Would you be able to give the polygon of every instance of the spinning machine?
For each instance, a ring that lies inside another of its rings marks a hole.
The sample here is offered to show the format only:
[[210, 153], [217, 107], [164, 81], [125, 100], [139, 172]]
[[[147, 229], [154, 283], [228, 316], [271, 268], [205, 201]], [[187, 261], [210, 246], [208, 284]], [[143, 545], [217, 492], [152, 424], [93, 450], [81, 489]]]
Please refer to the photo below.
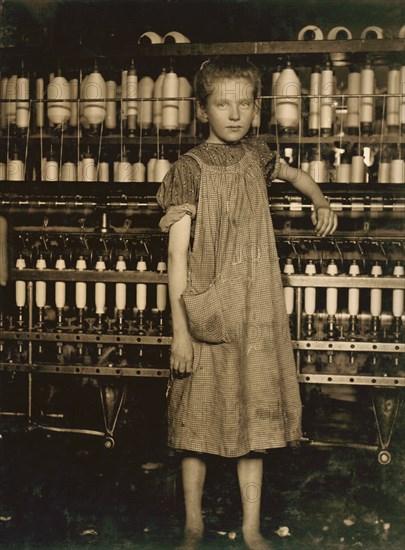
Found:
[[[165, 58], [165, 68], [139, 76], [135, 60], [128, 60], [127, 69], [103, 72], [102, 60], [88, 67], [76, 67], [41, 75], [14, 65], [1, 76], [0, 239], [1, 243], [0, 378], [0, 414], [5, 418], [23, 416], [29, 429], [81, 433], [102, 437], [107, 448], [114, 446], [114, 432], [127, 395], [129, 378], [167, 377], [171, 329], [167, 290], [166, 238], [157, 227], [162, 214], [155, 198], [160, 181], [179, 155], [203, 139], [205, 130], [195, 116], [190, 80], [193, 70], [180, 75], [172, 58]], [[375, 450], [382, 465], [391, 461], [389, 448], [405, 385], [404, 363], [404, 311], [405, 199], [404, 195], [405, 67], [400, 57], [389, 63], [366, 55], [357, 62], [325, 63], [295, 68], [291, 59], [283, 59], [279, 67], [274, 66], [251, 131], [279, 151], [282, 161], [306, 170], [317, 180], [339, 218], [339, 228], [333, 236], [318, 239], [310, 223], [311, 204], [287, 184], [275, 181], [269, 190], [269, 205], [276, 233], [287, 309], [304, 405], [305, 440], [316, 445], [347, 445]], [[79, 395], [86, 382], [97, 392], [104, 425], [90, 428], [71, 421], [68, 392]], [[347, 409], [357, 417], [364, 415], [364, 425], [349, 431]], [[179, 52], [178, 46], [167, 44], [167, 51]], [[148, 54], [154, 46], [140, 45]]]

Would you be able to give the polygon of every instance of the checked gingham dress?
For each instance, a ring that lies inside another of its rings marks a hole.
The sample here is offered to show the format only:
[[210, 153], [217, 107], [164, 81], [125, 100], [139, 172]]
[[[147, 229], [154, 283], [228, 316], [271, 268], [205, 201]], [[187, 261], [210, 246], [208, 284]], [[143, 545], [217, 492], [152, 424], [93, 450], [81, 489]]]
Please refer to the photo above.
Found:
[[171, 448], [230, 457], [243, 456], [250, 452], [286, 446], [287, 442], [299, 439], [301, 435], [301, 404], [272, 223], [269, 211], [266, 183], [277, 176], [278, 160], [265, 143], [258, 140], [248, 140], [234, 144], [218, 144], [204, 143], [192, 149], [176, 161], [160, 186], [157, 198], [165, 213], [160, 223], [162, 231], [169, 231], [171, 225], [185, 215], [192, 217], [192, 232], [188, 261], [188, 277], [187, 290], [198, 294], [207, 291], [215, 279], [225, 274], [225, 286], [220, 301], [229, 339], [221, 343], [209, 343], [193, 339], [194, 356], [192, 374], [184, 379], [171, 378], [168, 395], [168, 443]]

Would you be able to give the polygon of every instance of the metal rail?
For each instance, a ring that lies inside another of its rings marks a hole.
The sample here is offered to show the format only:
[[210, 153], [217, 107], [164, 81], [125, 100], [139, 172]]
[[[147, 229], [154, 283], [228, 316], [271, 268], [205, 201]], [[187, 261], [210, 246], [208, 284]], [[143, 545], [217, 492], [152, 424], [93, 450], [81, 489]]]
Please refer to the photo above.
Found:
[[311, 384], [326, 384], [362, 386], [374, 386], [397, 387], [405, 387], [405, 377], [380, 376], [360, 375], [355, 376], [351, 375], [318, 374], [317, 374], [299, 374], [298, 379], [300, 383]]
[[388, 342], [366, 342], [358, 341], [354, 342], [350, 341], [331, 341], [325, 340], [321, 341], [313, 340], [295, 340], [293, 343], [293, 348], [297, 350], [308, 351], [341, 351], [379, 353], [405, 353], [405, 344], [397, 342], [392, 343]]
[[170, 372], [169, 368], [159, 368], [134, 366], [130, 367], [104, 366], [86, 366], [70, 365], [48, 364], [42, 364], [34, 363], [30, 365], [26, 363], [6, 363], [2, 362], [0, 365], [0, 372], [39, 374], [63, 374], [89, 376], [93, 376], [126, 377], [153, 377], [164, 378], [169, 376]]
[[0, 339], [24, 342], [53, 342], [76, 343], [113, 344], [121, 344], [132, 345], [136, 344], [143, 345], [161, 345], [166, 346], [171, 345], [172, 337], [168, 336], [131, 335], [107, 334], [85, 333], [53, 332], [21, 331], [23, 332], [13, 331], [0, 331]]
[[[12, 267], [10, 275], [12, 280], [38, 281], [95, 282], [152, 283], [168, 283], [167, 274], [149, 271], [145, 272], [129, 271], [120, 272], [109, 270], [102, 271], [65, 269], [66, 270], [46, 269], [41, 270], [29, 268], [20, 270]], [[334, 276], [326, 275], [316, 275], [312, 276], [297, 274], [287, 275], [282, 273], [283, 286], [301, 287], [368, 288], [405, 289], [405, 279], [400, 277], [391, 277], [353, 276], [343, 275]]]
[[[76, 333], [66, 332], [9, 331], [0, 331], [0, 339], [21, 342], [51, 342], [74, 343], [114, 344], [133, 345], [157, 345], [170, 346], [172, 342], [172, 336], [161, 336], [129, 334]], [[294, 350], [309, 351], [337, 351], [358, 352], [381, 353], [405, 353], [405, 344], [401, 342], [370, 342], [356, 341], [302, 340], [292, 340]]]
[[[125, 377], [144, 377], [167, 378], [171, 371], [167, 368], [162, 368], [139, 366], [135, 366], [119, 367], [115, 365], [109, 366], [92, 366], [70, 365], [48, 364], [5, 363], [0, 363], [0, 372], [39, 374], [69, 375], [84, 376], [105, 376], [118, 378]], [[298, 374], [298, 382], [306, 384], [320, 384], [363, 386], [386, 387], [405, 387], [405, 378], [394, 376], [375, 376], [368, 374], [358, 375], [315, 374]]]
[[79, 281], [86, 282], [113, 282], [134, 283], [138, 282], [155, 284], [160, 283], [167, 283], [168, 279], [167, 274], [149, 271], [145, 272], [135, 271], [123, 271], [119, 272], [110, 270], [101, 271], [91, 270], [80, 270], [68, 269], [64, 270], [46, 269], [42, 270], [34, 269], [26, 269], [20, 270], [13, 268], [10, 274], [12, 280], [39, 281], [58, 281], [75, 282]]

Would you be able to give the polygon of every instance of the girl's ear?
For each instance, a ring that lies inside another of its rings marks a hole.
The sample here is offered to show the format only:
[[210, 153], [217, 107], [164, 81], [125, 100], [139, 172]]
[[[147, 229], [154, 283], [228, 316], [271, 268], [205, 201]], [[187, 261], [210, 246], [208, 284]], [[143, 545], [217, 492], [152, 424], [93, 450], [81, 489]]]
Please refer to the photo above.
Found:
[[205, 123], [209, 120], [208, 119], [204, 106], [197, 102], [196, 105], [196, 116], [200, 122]]

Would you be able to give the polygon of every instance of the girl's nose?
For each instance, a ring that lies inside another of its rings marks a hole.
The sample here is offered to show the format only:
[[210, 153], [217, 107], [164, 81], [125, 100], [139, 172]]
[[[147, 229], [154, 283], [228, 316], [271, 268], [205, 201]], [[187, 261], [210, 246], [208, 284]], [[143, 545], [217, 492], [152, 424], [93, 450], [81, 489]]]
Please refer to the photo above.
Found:
[[239, 120], [240, 117], [239, 108], [237, 105], [230, 107], [229, 118], [232, 120]]

